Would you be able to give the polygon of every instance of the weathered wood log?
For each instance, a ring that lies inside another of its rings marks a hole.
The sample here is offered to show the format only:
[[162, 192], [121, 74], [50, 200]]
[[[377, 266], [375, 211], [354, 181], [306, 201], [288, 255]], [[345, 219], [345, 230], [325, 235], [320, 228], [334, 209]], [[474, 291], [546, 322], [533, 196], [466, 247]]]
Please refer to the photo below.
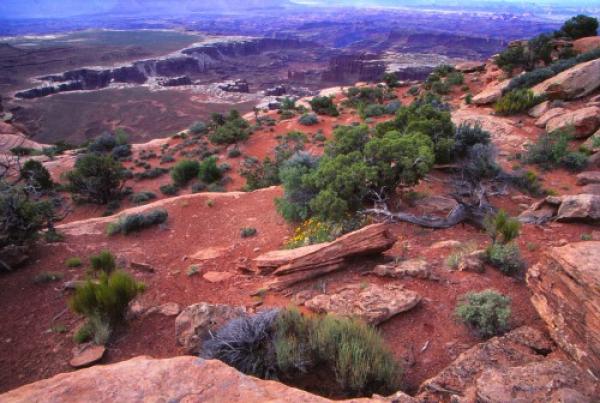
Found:
[[273, 273], [278, 279], [266, 285], [268, 289], [283, 289], [298, 282], [316, 277], [343, 268], [349, 258], [380, 253], [392, 247], [396, 240], [386, 229], [386, 225], [382, 223], [370, 225], [345, 235], [331, 242], [317, 244], [290, 250], [279, 250], [266, 253], [253, 260], [261, 273]]
[[254, 259], [255, 264], [262, 270], [276, 268], [275, 273], [281, 275], [298, 271], [303, 271], [342, 259], [350, 257], [380, 253], [390, 248], [397, 241], [387, 230], [385, 224], [373, 224], [345, 235], [331, 242], [317, 244], [290, 250], [279, 250], [266, 253]]

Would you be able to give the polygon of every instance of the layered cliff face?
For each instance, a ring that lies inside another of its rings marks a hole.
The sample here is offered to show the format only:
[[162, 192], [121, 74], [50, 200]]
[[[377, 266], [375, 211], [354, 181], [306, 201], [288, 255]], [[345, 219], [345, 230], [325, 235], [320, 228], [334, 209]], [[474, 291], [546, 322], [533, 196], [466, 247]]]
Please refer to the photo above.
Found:
[[528, 270], [527, 282], [533, 293], [531, 300], [542, 318], [546, 321], [551, 335], [556, 342], [560, 346], [585, 368], [600, 377], [600, 272], [597, 265], [600, 260], [600, 241], [574, 243], [559, 247], [551, 248], [541, 262]]
[[373, 81], [381, 79], [386, 69], [385, 63], [379, 59], [378, 55], [370, 54], [348, 54], [338, 56], [331, 59], [327, 70], [322, 73], [321, 78], [322, 82], [338, 83], [364, 81]]
[[[171, 78], [186, 76], [196, 77], [218, 68], [226, 68], [233, 59], [253, 56], [272, 51], [301, 49], [316, 46], [312, 43], [293, 39], [260, 38], [246, 40], [215, 42], [204, 45], [187, 48], [168, 58], [137, 61], [128, 66], [123, 66], [111, 69], [100, 69], [84, 68], [68, 71], [62, 74], [46, 76], [39, 78], [45, 85], [16, 93], [15, 97], [28, 99], [42, 97], [61, 92], [84, 90], [95, 90], [105, 88], [113, 84], [145, 84], [152, 78], [156, 78], [159, 83]], [[168, 86], [192, 84], [190, 79], [176, 81], [170, 80]]]

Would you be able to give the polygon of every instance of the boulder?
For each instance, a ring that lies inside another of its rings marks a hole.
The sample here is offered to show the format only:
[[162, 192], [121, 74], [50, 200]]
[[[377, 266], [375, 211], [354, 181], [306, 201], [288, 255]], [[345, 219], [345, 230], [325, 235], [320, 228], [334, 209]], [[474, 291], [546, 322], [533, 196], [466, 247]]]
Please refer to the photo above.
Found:
[[[34, 402], [93, 402], [97, 403], [128, 402], [178, 402], [231, 403], [243, 401], [247, 403], [282, 403], [295, 402], [318, 403], [332, 402], [331, 400], [273, 381], [267, 381], [243, 374], [218, 360], [204, 360], [189, 356], [160, 359], [141, 356], [114, 364], [89, 368], [70, 373], [65, 373], [27, 385], [0, 395], [0, 401], [17, 403]], [[372, 399], [353, 399], [346, 402], [382, 402], [413, 403], [417, 401], [400, 391], [388, 398], [376, 397]]]
[[576, 177], [576, 184], [582, 186], [590, 184], [600, 184], [600, 171], [586, 171], [579, 173]]
[[460, 63], [455, 66], [455, 69], [463, 73], [471, 73], [479, 71], [484, 71], [486, 66], [486, 62], [478, 61], [468, 61], [466, 62]]
[[215, 331], [227, 322], [246, 313], [245, 308], [241, 307], [237, 307], [221, 304], [213, 304], [202, 302], [187, 307], [179, 314], [175, 320], [175, 334], [178, 344], [182, 346], [187, 353], [192, 354], [196, 354], [200, 352], [202, 342], [208, 338], [211, 332]]
[[559, 130], [574, 130], [572, 134], [577, 138], [587, 138], [600, 128], [600, 108], [594, 106], [580, 109], [557, 116], [549, 120], [546, 125], [546, 132], [550, 133]]
[[169, 317], [178, 315], [181, 311], [180, 305], [176, 303], [172, 302], [168, 302], [148, 309], [144, 312], [144, 315], [157, 314]]
[[589, 37], [585, 37], [573, 41], [573, 47], [577, 53], [583, 53], [591, 51], [596, 49], [600, 49], [600, 36], [593, 36]]
[[233, 277], [233, 273], [225, 272], [209, 271], [204, 274], [203, 273], [203, 278], [207, 281], [211, 283], [219, 283], [227, 280]]
[[546, 127], [547, 123], [552, 119], [560, 116], [565, 114], [566, 113], [570, 111], [566, 109], [561, 107], [556, 107], [558, 108], [552, 108], [548, 110], [544, 113], [536, 120], [535, 125], [538, 127]]
[[415, 278], [426, 279], [430, 277], [431, 273], [429, 264], [424, 259], [410, 259], [401, 262], [398, 264], [378, 265], [372, 270], [373, 274], [384, 277], [392, 277], [396, 278], [411, 277]]
[[551, 101], [545, 101], [535, 106], [528, 111], [528, 115], [531, 117], [535, 118], [539, 118], [551, 109]]
[[339, 315], [351, 317], [357, 317], [372, 325], [377, 325], [400, 313], [414, 308], [421, 300], [420, 295], [401, 286], [392, 284], [388, 284], [382, 287], [374, 284], [359, 284], [349, 284], [332, 294], [324, 294], [318, 295], [306, 301], [304, 305], [315, 312], [322, 313], [333, 313]]
[[587, 194], [600, 195], [600, 184], [591, 184], [582, 187], [581, 192]]
[[600, 128], [599, 130], [587, 139], [582, 145], [582, 146], [591, 151], [596, 153], [600, 151]]
[[[544, 361], [545, 355], [552, 350], [552, 342], [545, 335], [535, 328], [525, 326], [516, 329], [503, 336], [495, 337], [476, 345], [459, 355], [456, 360], [433, 377], [427, 380], [420, 386], [417, 398], [421, 401], [446, 401], [449, 393], [465, 396], [469, 394], [469, 390], [474, 389], [477, 380], [484, 371], [492, 369], [499, 369], [520, 366], [530, 363]], [[464, 400], [470, 402], [474, 400]]]
[[592, 397], [597, 396], [598, 391], [593, 379], [574, 364], [566, 361], [552, 359], [540, 362], [533, 362], [522, 366], [506, 368], [494, 368], [485, 370], [476, 381], [476, 391], [477, 401], [484, 402], [572, 402], [580, 403], [593, 402]]
[[472, 99], [472, 103], [479, 105], [485, 105], [493, 103], [502, 97], [503, 92], [508, 86], [511, 80], [505, 80], [486, 87], [483, 91], [476, 95]]
[[580, 194], [574, 195], [564, 196], [558, 210], [556, 219], [559, 221], [564, 220], [583, 219], [600, 220], [600, 196], [589, 194]]
[[585, 96], [591, 93], [600, 87], [600, 59], [596, 59], [591, 61], [579, 64], [533, 87], [532, 90], [536, 96], [546, 95], [554, 99], [573, 99]]
[[101, 360], [105, 353], [106, 349], [104, 346], [98, 345], [89, 344], [80, 348], [78, 347], [75, 349], [73, 358], [69, 361], [69, 365], [70, 365], [74, 368], [81, 368], [90, 366]]
[[528, 270], [526, 281], [532, 293], [531, 301], [542, 319], [547, 323], [550, 334], [557, 344], [582, 366], [594, 373], [597, 377], [600, 376], [600, 272], [598, 264], [600, 260], [600, 241], [595, 241], [571, 243], [560, 247], [550, 248], [538, 264]]

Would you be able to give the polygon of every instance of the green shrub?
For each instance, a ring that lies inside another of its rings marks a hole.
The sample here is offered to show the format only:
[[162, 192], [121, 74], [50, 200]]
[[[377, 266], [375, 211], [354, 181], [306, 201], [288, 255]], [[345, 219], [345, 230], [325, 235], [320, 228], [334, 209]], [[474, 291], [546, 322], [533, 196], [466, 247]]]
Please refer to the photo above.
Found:
[[80, 267], [82, 266], [82, 262], [81, 258], [77, 257], [73, 257], [66, 259], [65, 263], [67, 267], [72, 268]]
[[437, 81], [431, 85], [431, 91], [437, 94], [442, 95], [446, 95], [450, 93], [451, 89], [450, 85], [447, 82]]
[[247, 139], [250, 134], [250, 126], [247, 121], [240, 117], [239, 113], [235, 110], [231, 110], [228, 116], [216, 115], [213, 116], [213, 121], [216, 125], [215, 129], [209, 136], [210, 141], [216, 144], [232, 144]]
[[96, 272], [102, 272], [106, 274], [112, 273], [116, 268], [116, 260], [114, 255], [108, 250], [105, 250], [95, 255], [90, 256], [90, 261], [92, 270]]
[[256, 228], [252, 227], [246, 227], [241, 229], [240, 234], [242, 238], [246, 238], [255, 236], [257, 233], [257, 232]]
[[487, 131], [482, 129], [480, 124], [471, 125], [469, 124], [463, 123], [456, 129], [454, 141], [454, 151], [457, 157], [461, 158], [465, 156], [470, 148], [477, 144], [489, 144], [491, 140], [491, 134]]
[[52, 221], [54, 213], [52, 204], [48, 201], [41, 201], [33, 200], [28, 191], [27, 193], [21, 185], [12, 185], [0, 180], [0, 249], [10, 245], [26, 245], [37, 239], [39, 231], [48, 226], [48, 223]]
[[175, 158], [172, 156], [174, 155], [166, 154], [161, 157], [160, 162], [161, 164], [170, 163], [175, 161]]
[[536, 97], [532, 91], [527, 89], [518, 89], [509, 92], [502, 96], [502, 98], [498, 100], [494, 106], [495, 111], [499, 114], [504, 115], [511, 115], [525, 112], [544, 100], [540, 97]]
[[523, 67], [527, 65], [529, 60], [526, 51], [525, 47], [519, 45], [515, 46], [509, 47], [503, 51], [495, 58], [495, 62], [498, 67], [507, 72], [511, 73], [514, 69], [519, 67]]
[[486, 217], [484, 224], [486, 231], [491, 238], [493, 243], [501, 242], [502, 243], [507, 243], [519, 236], [520, 224], [518, 220], [511, 218], [505, 211], [501, 210], [493, 216]]
[[525, 268], [525, 264], [521, 256], [520, 250], [516, 244], [511, 242], [506, 244], [494, 243], [487, 248], [486, 251], [487, 258], [490, 264], [497, 268], [504, 274], [510, 276], [516, 276], [521, 275], [524, 268]]
[[168, 213], [165, 209], [159, 208], [150, 211], [146, 214], [140, 213], [127, 215], [119, 218], [117, 222], [109, 224], [107, 231], [108, 235], [114, 235], [120, 233], [126, 235], [132, 232], [137, 231], [156, 225], [164, 223], [168, 218]]
[[420, 91], [419, 87], [417, 86], [413, 86], [408, 90], [408, 94], [412, 96], [418, 96]]
[[397, 76], [395, 72], [388, 72], [390, 73], [385, 73], [383, 76], [383, 80], [386, 84], [388, 87], [393, 88], [397, 87], [399, 83]]
[[160, 186], [159, 190], [165, 195], [171, 196], [177, 194], [179, 190], [179, 188], [173, 184], [168, 184]]
[[20, 177], [26, 181], [29, 185], [33, 186], [37, 189], [45, 191], [53, 188], [54, 184], [48, 171], [39, 161], [33, 160], [27, 160], [23, 165], [20, 170]]
[[173, 181], [176, 186], [184, 186], [192, 179], [197, 177], [200, 169], [200, 165], [197, 161], [189, 160], [181, 160], [172, 168], [171, 173], [171, 177]]
[[581, 171], [585, 169], [588, 163], [588, 156], [581, 152], [568, 152], [560, 161], [561, 165], [567, 169], [576, 172]]
[[139, 172], [134, 174], [134, 178], [137, 180], [154, 179], [163, 175], [169, 172], [169, 170], [164, 168], [156, 167], [154, 168], [150, 168], [146, 169], [142, 172]]
[[206, 184], [205, 184], [201, 182], [197, 182], [192, 184], [191, 191], [193, 193], [199, 193], [206, 190], [207, 187]]
[[338, 116], [339, 114], [338, 110], [333, 102], [333, 97], [322, 96], [318, 96], [313, 98], [309, 101], [311, 107], [314, 112], [320, 115]]
[[456, 71], [449, 74], [446, 80], [446, 83], [452, 86], [456, 86], [461, 85], [464, 83], [464, 76], [462, 72], [460, 72]]
[[17, 146], [12, 148], [11, 147], [10, 151], [13, 155], [20, 156], [28, 156], [37, 155], [38, 151], [29, 147]]
[[361, 115], [364, 118], [379, 116], [386, 114], [386, 109], [384, 105], [380, 104], [369, 104], [362, 108]]
[[533, 196], [538, 197], [545, 195], [546, 193], [542, 187], [538, 176], [534, 172], [530, 171], [525, 171], [511, 178], [511, 180], [514, 185], [521, 190], [527, 192]]
[[217, 157], [212, 156], [207, 158], [206, 158], [200, 163], [198, 173], [198, 179], [206, 183], [212, 183], [218, 181], [222, 177], [222, 173], [221, 169], [217, 165]]
[[578, 15], [566, 21], [559, 31], [559, 35], [563, 34], [573, 39], [577, 39], [592, 36], [596, 36], [599, 24], [597, 19], [595, 18], [583, 15]]
[[236, 148], [229, 149], [227, 154], [228, 158], [236, 158], [240, 156], [241, 156], [241, 151], [236, 146]]
[[140, 191], [142, 192], [133, 193], [129, 198], [132, 203], [137, 204], [143, 204], [155, 199], [156, 199], [156, 195], [152, 192], [146, 191]]
[[76, 196], [78, 200], [88, 202], [102, 204], [106, 204], [112, 200], [117, 199], [120, 195], [124, 173], [122, 165], [109, 155], [90, 153], [79, 158], [76, 162], [73, 170], [66, 173], [66, 178], [68, 182], [66, 188]]
[[107, 153], [112, 151], [118, 144], [116, 138], [112, 134], [108, 133], [104, 133], [97, 137], [90, 142], [87, 147], [87, 150], [92, 153]]
[[469, 293], [463, 296], [461, 302], [456, 306], [455, 314], [461, 321], [474, 330], [482, 337], [488, 338], [502, 333], [508, 329], [511, 313], [510, 298], [499, 293], [493, 290], [485, 290], [478, 293]]
[[281, 311], [271, 310], [252, 316], [245, 316], [231, 321], [221, 328], [214, 337], [205, 343], [203, 355], [209, 358], [217, 358], [245, 373], [264, 378], [285, 378], [293, 382], [296, 376], [320, 368], [325, 369], [333, 374], [340, 389], [350, 396], [368, 396], [373, 393], [388, 394], [397, 390], [401, 373], [399, 366], [394, 362], [392, 354], [377, 331], [357, 320], [341, 318], [330, 315], [322, 317], [304, 316], [294, 309], [286, 309]]
[[549, 169], [561, 166], [573, 171], [579, 171], [584, 169], [587, 164], [587, 157], [584, 153], [578, 152], [570, 152], [568, 148], [569, 134], [565, 131], [557, 131], [555, 132], [542, 134], [535, 143], [526, 145], [527, 152], [524, 158], [525, 162], [535, 164], [545, 169]]

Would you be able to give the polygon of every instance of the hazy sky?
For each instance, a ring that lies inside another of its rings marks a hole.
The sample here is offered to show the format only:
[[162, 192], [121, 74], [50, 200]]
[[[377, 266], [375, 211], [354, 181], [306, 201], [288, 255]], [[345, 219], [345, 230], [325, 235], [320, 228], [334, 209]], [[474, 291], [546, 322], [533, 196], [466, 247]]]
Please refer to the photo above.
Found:
[[116, 10], [147, 10], [155, 10], [161, 12], [177, 9], [181, 11], [198, 8], [217, 9], [239, 8], [241, 5], [270, 3], [279, 4], [289, 1], [299, 3], [330, 6], [337, 5], [371, 6], [375, 5], [392, 6], [417, 6], [421, 4], [429, 4], [446, 5], [455, 7], [467, 4], [480, 6], [492, 3], [500, 4], [529, 5], [544, 5], [553, 4], [561, 6], [575, 7], [579, 6], [600, 8], [600, 0], [477, 0], [473, 2], [462, 0], [283, 0], [277, 1], [237, 0], [0, 0], [0, 18], [43, 17], [65, 17], [95, 13], [101, 13]]

